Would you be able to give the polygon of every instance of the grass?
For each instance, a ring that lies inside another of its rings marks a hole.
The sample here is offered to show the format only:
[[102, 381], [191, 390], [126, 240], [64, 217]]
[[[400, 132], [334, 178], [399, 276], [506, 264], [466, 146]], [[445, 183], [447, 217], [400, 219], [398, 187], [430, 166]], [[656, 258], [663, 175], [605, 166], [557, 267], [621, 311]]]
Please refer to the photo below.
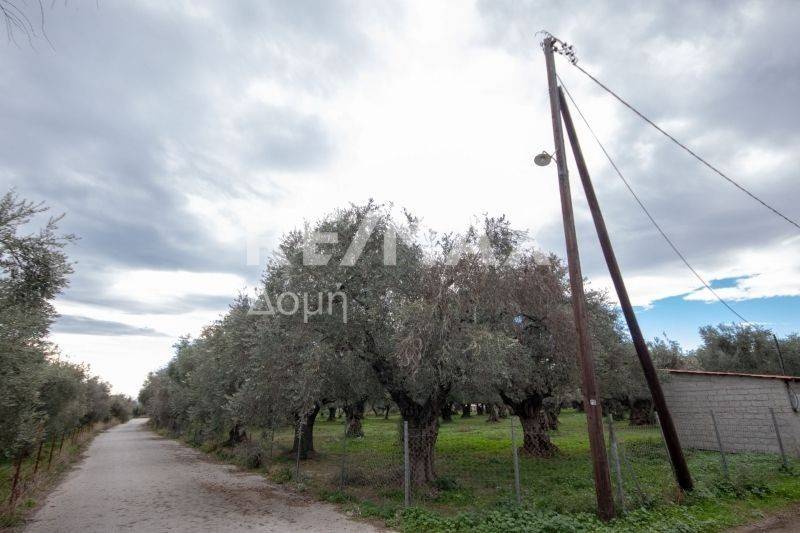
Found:
[[37, 499], [60, 480], [63, 474], [71, 468], [72, 464], [79, 459], [83, 451], [91, 441], [92, 437], [107, 426], [103, 424], [98, 424], [93, 431], [78, 434], [74, 440], [66, 438], [61, 449], [59, 440], [56, 441], [53, 452], [52, 463], [48, 466], [51, 442], [46, 442], [43, 446], [38, 470], [34, 475], [36, 452], [23, 461], [21, 466], [16, 498], [13, 505], [9, 505], [11, 489], [15, 468], [15, 464], [10, 461], [0, 461], [0, 528], [16, 526], [24, 522], [25, 517], [37, 504]]
[[[594, 519], [595, 499], [584, 414], [565, 410], [559, 430], [550, 436], [560, 450], [554, 458], [536, 458], [520, 455], [522, 506], [516, 506], [509, 419], [491, 425], [478, 416], [441, 425], [436, 451], [437, 483], [413, 493], [413, 508], [403, 510], [402, 469], [402, 447], [398, 435], [400, 420], [394, 418], [367, 417], [364, 422], [365, 439], [343, 439], [343, 421], [330, 422], [320, 419], [315, 425], [315, 456], [300, 464], [300, 479], [294, 479], [294, 458], [287, 453], [292, 439], [291, 427], [277, 430], [269, 459], [270, 438], [262, 440], [263, 470], [274, 482], [294, 482], [296, 487], [343, 506], [352, 515], [384, 519], [389, 525], [408, 531], [716, 531], [760, 518], [763, 514], [800, 501], [800, 477], [781, 470], [779, 458], [770, 454], [729, 454], [730, 481], [722, 475], [718, 452], [687, 451], [687, 458], [697, 489], [687, 496], [675, 489], [669, 461], [658, 428], [630, 428], [624, 421], [616, 426], [622, 454], [626, 514], [607, 526]], [[217, 449], [221, 458], [245, 464], [240, 452]], [[793, 470], [800, 473], [800, 462], [794, 461]], [[521, 431], [516, 421], [517, 439], [521, 441]], [[341, 485], [343, 459], [345, 484]]]

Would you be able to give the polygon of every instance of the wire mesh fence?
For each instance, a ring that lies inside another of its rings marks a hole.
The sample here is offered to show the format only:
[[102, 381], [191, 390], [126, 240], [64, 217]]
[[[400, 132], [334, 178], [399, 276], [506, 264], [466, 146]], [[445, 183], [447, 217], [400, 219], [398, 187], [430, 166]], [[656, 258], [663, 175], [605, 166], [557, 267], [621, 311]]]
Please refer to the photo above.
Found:
[[345, 421], [340, 419], [314, 422], [314, 449], [306, 459], [299, 459], [294, 428], [286, 426], [263, 432], [259, 441], [264, 468], [276, 480], [296, 483], [321, 490], [325, 494], [339, 493], [339, 496], [396, 506], [449, 504], [469, 509], [475, 502], [475, 498], [495, 502], [521, 503], [529, 482], [536, 477], [525, 472], [530, 469], [525, 453], [517, 450], [522, 444], [523, 429], [516, 417], [500, 417], [495, 423], [492, 416], [460, 419], [423, 428], [411, 426], [394, 413], [387, 419], [383, 415], [366, 417], [364, 423], [364, 437], [347, 437]]
[[7, 483], [0, 483], [0, 503], [4, 512], [13, 513], [18, 506], [27, 502], [29, 497], [48, 480], [59, 473], [69, 461], [76, 450], [88, 440], [94, 433], [99, 424], [89, 424], [54, 434], [48, 435], [44, 432], [40, 432], [32, 448], [26, 455], [17, 457], [13, 461], [0, 465], [0, 475], [7, 479]]
[[[772, 490], [770, 486], [782, 476], [793, 475], [800, 463], [790, 452], [794, 444], [798, 421], [794, 416], [781, 420], [772, 408], [750, 409], [746, 418], [731, 411], [722, 416], [711, 408], [689, 422], [678, 420], [678, 429], [681, 434], [684, 453], [688, 461], [695, 485], [695, 493], [718, 496], [761, 496]], [[657, 416], [653, 425], [631, 425], [614, 422], [609, 416], [606, 420], [609, 453], [616, 499], [619, 507], [624, 510], [664, 502], [680, 501], [683, 497], [677, 488], [672, 475], [672, 467]]]
[[[594, 512], [596, 504], [585, 414], [575, 409], [562, 409], [556, 428], [531, 436], [531, 428], [544, 427], [494, 410], [482, 416], [459, 417], [421, 427], [403, 420], [397, 412], [363, 417], [363, 430], [349, 437], [346, 416], [248, 430], [243, 441], [220, 452], [237, 456], [241, 465], [266, 471], [270, 478], [314, 493], [332, 501], [357, 501], [389, 514], [408, 506], [456, 512], [511, 506], [565, 513]], [[690, 419], [675, 417], [697, 495], [738, 499], [759, 496], [780, 489], [781, 484], [800, 471], [800, 420], [795, 412], [749, 406], [746, 413], [701, 409]], [[609, 413], [604, 419], [613, 490], [618, 509], [622, 512], [680, 502], [686, 497], [677, 487], [658, 418], [623, 416], [613, 420]], [[84, 432], [45, 437], [21, 465], [12, 500], [21, 501], [47, 473], [47, 464], [59, 462], [60, 450], [76, 446], [92, 432], [87, 428]], [[11, 479], [15, 465], [8, 465], [5, 474]]]
[[[313, 447], [303, 459], [298, 452], [297, 436], [310, 435], [301, 427], [284, 426], [266, 430], [257, 439], [263, 466], [273, 480], [294, 483], [334, 501], [367, 501], [381, 509], [396, 510], [409, 505], [457, 512], [508, 505], [561, 512], [594, 512], [595, 494], [584, 413], [564, 408], [559, 418], [558, 429], [547, 431], [553, 448], [531, 447], [518, 417], [473, 416], [422, 428], [405, 423], [395, 411], [390, 417], [366, 415], [363, 421], [363, 436], [347, 437], [345, 417], [315, 421], [313, 429]], [[718, 418], [719, 441], [710, 442], [707, 447], [683, 447], [698, 494], [731, 495], [756, 495], [784, 476], [797, 472], [800, 464], [790, 451], [795, 450], [794, 433], [788, 429], [793, 419], [782, 420], [767, 409], [759, 415], [764, 427], [754, 438], [750, 426], [723, 425]], [[608, 415], [604, 420], [614, 497], [621, 511], [681, 502], [685, 496], [677, 487], [657, 416], [650, 424], [640, 424], [641, 419], [612, 420]], [[716, 435], [710, 409], [702, 430]], [[744, 441], [762, 442], [761, 450], [741, 450]]]

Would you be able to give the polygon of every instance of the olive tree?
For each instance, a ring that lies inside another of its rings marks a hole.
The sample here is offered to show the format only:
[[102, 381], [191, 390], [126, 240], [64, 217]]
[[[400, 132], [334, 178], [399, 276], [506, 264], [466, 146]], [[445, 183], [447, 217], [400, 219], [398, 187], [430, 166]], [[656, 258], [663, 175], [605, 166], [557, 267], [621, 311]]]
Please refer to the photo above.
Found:
[[273, 277], [272, 290], [313, 296], [314, 303], [325, 311], [302, 319], [308, 331], [314, 332], [319, 343], [325, 343], [325, 354], [347, 354], [367, 364], [375, 379], [395, 403], [415, 440], [410, 459], [413, 483], [424, 483], [434, 479], [433, 456], [438, 430], [438, 416], [452, 389], [477, 365], [471, 358], [468, 321], [460, 304], [465, 298], [460, 292], [459, 264], [449, 265], [444, 249], [426, 250], [405, 231], [417, 221], [406, 213], [403, 224], [398, 223], [388, 207], [370, 203], [337, 211], [307, 227], [305, 233], [293, 232], [281, 244], [282, 261], [280, 275]]
[[[761, 325], [746, 325], [720, 324], [701, 327], [699, 331], [702, 343], [695, 351], [695, 356], [702, 369], [713, 371], [728, 371], [773, 374], [783, 373], [772, 332]], [[779, 342], [785, 366], [790, 374], [800, 372], [800, 353], [792, 345], [790, 337]]]
[[494, 330], [508, 339], [500, 348], [498, 355], [503, 364], [503, 371], [497, 374], [495, 386], [503, 402], [520, 420], [523, 430], [523, 451], [534, 456], [549, 456], [556, 450], [547, 433], [548, 422], [544, 412], [545, 400], [560, 397], [576, 384], [576, 347], [564, 266], [553, 256], [547, 257], [532, 251], [511, 261], [497, 272], [491, 284], [495, 289], [489, 307]]
[[36, 218], [45, 214], [47, 207], [21, 199], [12, 191], [0, 197], [0, 454], [9, 457], [27, 453], [43, 423], [40, 407], [39, 390], [48, 355], [55, 350], [46, 340], [49, 327], [56, 314], [51, 302], [67, 284], [71, 268], [63, 249], [75, 237], [57, 233], [60, 217], [50, 218], [38, 232], [22, 233], [24, 229]]

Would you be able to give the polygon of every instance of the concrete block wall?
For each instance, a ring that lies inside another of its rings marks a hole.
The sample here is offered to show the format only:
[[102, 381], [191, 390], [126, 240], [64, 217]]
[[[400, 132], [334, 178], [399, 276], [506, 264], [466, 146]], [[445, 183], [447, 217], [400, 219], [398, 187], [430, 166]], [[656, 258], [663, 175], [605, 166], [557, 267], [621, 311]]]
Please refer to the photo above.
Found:
[[[769, 408], [774, 410], [778, 423], [785, 450], [789, 454], [800, 457], [800, 413], [794, 412], [785, 380], [741, 376], [679, 373], [662, 373], [661, 378], [663, 389], [683, 447], [710, 450], [718, 450], [710, 412], [714, 411], [724, 449], [728, 452], [758, 452], [779, 453], [779, 447]], [[800, 384], [789, 382], [789, 387], [793, 395], [800, 392]]]

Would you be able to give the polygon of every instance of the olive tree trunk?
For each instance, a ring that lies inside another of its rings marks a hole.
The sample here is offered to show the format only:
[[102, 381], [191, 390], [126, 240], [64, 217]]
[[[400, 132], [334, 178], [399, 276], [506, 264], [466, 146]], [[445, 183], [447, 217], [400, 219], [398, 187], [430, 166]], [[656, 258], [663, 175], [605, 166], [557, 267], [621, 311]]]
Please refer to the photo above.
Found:
[[[300, 451], [300, 459], [304, 460], [309, 458], [309, 453], [314, 451], [313, 434], [315, 419], [320, 410], [320, 405], [315, 405], [313, 409], [307, 413], [302, 424], [297, 423], [295, 424], [293, 445], [291, 453], [297, 453], [299, 443]], [[298, 423], [301, 417], [295, 417]]]
[[499, 422], [499, 410], [497, 405], [493, 403], [487, 405], [487, 412], [488, 416], [486, 422], [495, 423]]
[[602, 404], [604, 415], [610, 414], [614, 421], [619, 421], [624, 420], [625, 414], [625, 406], [623, 402], [618, 399], [614, 398], [609, 398], [611, 399], [603, 400]]
[[522, 451], [527, 454], [538, 457], [550, 457], [558, 450], [550, 440], [547, 430], [548, 421], [543, 408], [543, 398], [539, 396], [529, 396], [520, 401], [516, 401], [501, 392], [502, 400], [520, 420], [523, 430], [523, 442]]
[[546, 426], [548, 430], [557, 430], [559, 423], [558, 417], [559, 417], [561, 410], [561, 402], [557, 399], [545, 399], [543, 403], [543, 412], [546, 419]]
[[[395, 400], [404, 421], [408, 422], [408, 442], [411, 484], [417, 486], [433, 482], [436, 478], [434, 458], [435, 454], [435, 446], [438, 435], [439, 423], [438, 418], [440, 414], [442, 403], [433, 398], [429, 398], [425, 403], [420, 404], [403, 394], [396, 396]], [[400, 437], [404, 438], [401, 429]]]
[[347, 437], [359, 438], [364, 436], [362, 422], [364, 417], [365, 407], [365, 399], [354, 403], [345, 405], [344, 409], [346, 417], [347, 428], [346, 433]]
[[434, 417], [433, 419], [417, 420], [408, 420], [408, 427], [410, 475], [412, 486], [419, 486], [433, 482], [436, 478], [434, 459], [435, 459], [435, 446], [438, 435], [438, 418]]
[[452, 404], [446, 401], [442, 407], [442, 422], [452, 422], [452, 417], [453, 413], [452, 408]]
[[636, 426], [641, 425], [651, 425], [655, 423], [655, 420], [652, 401], [648, 399], [636, 399], [631, 403], [630, 421], [630, 425]]
[[553, 455], [556, 450], [555, 446], [550, 440], [547, 430], [547, 418], [542, 411], [537, 416], [529, 417], [524, 417], [520, 416], [520, 420], [523, 430], [523, 443], [522, 450], [529, 455], [539, 457], [549, 457]]
[[234, 425], [229, 431], [229, 435], [227, 440], [224, 445], [227, 446], [234, 446], [240, 443], [245, 441], [247, 438], [246, 430], [244, 428], [241, 422], [237, 420]]

